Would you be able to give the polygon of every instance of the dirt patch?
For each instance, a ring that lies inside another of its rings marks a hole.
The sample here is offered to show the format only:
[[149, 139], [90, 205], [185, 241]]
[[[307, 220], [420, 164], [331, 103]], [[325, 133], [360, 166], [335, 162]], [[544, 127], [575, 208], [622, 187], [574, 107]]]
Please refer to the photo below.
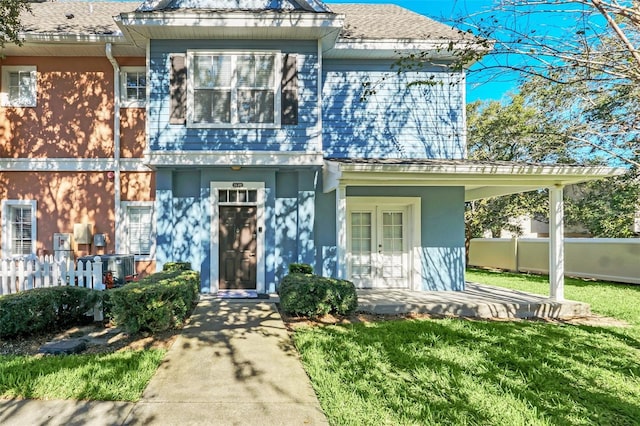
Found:
[[82, 354], [100, 354], [111, 353], [124, 350], [163, 349], [169, 348], [174, 342], [181, 330], [169, 330], [153, 334], [143, 333], [130, 334], [108, 324], [95, 323], [90, 325], [74, 327], [60, 332], [54, 332], [10, 339], [3, 339], [0, 343], [0, 355], [35, 355], [39, 354], [40, 349], [45, 343], [65, 339], [80, 339], [86, 342], [87, 348]]

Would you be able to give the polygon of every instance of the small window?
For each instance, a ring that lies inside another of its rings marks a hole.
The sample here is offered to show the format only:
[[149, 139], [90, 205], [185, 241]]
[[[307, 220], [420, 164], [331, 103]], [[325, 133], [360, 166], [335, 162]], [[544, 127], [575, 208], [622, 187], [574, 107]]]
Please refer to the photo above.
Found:
[[37, 72], [35, 66], [2, 66], [2, 89], [0, 102], [3, 107], [35, 107], [37, 104]]
[[36, 202], [29, 200], [4, 200], [2, 203], [2, 231], [3, 239], [2, 246], [3, 256], [7, 257], [17, 257], [35, 254], [36, 242]]
[[123, 202], [126, 216], [126, 237], [128, 253], [136, 255], [136, 260], [149, 259], [154, 256], [155, 238], [155, 227], [153, 202]]
[[189, 52], [190, 67], [188, 67], [190, 86], [188, 93], [188, 125], [195, 127], [275, 127], [280, 125], [280, 80], [277, 76], [280, 69], [280, 54], [273, 52], [246, 53], [210, 52]]
[[146, 103], [146, 90], [147, 84], [146, 71], [144, 67], [121, 67], [121, 105], [124, 107], [143, 107]]

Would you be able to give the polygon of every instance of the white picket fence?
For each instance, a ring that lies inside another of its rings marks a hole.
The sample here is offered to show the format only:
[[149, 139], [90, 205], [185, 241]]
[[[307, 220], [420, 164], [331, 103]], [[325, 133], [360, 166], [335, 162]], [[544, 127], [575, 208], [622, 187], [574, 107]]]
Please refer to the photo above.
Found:
[[76, 286], [100, 290], [106, 289], [103, 280], [101, 257], [97, 256], [91, 261], [79, 261], [75, 262], [64, 260], [55, 260], [53, 256], [44, 256], [39, 258], [33, 257], [18, 259], [0, 260], [0, 295], [10, 294], [37, 288], [60, 286]]

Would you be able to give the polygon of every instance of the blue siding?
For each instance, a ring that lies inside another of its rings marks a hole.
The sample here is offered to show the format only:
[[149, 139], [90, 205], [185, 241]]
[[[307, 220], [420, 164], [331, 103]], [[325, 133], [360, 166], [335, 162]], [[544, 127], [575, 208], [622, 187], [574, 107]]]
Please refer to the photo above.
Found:
[[212, 203], [210, 189], [210, 181], [248, 181], [265, 183], [265, 227], [264, 232], [265, 254], [265, 279], [267, 291], [275, 292], [277, 284], [287, 272], [289, 263], [298, 262], [314, 264], [316, 255], [314, 238], [315, 230], [315, 202], [317, 175], [316, 170], [282, 172], [271, 169], [244, 168], [236, 173], [224, 168], [204, 168], [196, 170], [186, 171], [158, 170], [157, 211], [158, 216], [157, 237], [157, 256], [158, 270], [168, 261], [181, 261], [190, 262], [193, 268], [201, 272], [201, 290], [206, 293], [211, 290], [211, 227]]
[[[378, 61], [346, 61], [328, 60], [323, 63], [322, 117], [323, 121], [323, 147], [326, 157], [405, 158], [463, 158], [465, 153], [465, 143], [463, 114], [464, 106], [463, 92], [464, 82], [462, 74], [434, 70], [417, 73], [413, 72], [399, 75], [390, 69], [390, 63]], [[411, 81], [430, 81], [431, 84], [407, 86]], [[371, 84], [367, 87], [374, 91], [363, 100], [366, 82]]]
[[[318, 66], [317, 43], [313, 41], [265, 40], [261, 41], [215, 40], [152, 40], [150, 52], [150, 100], [148, 120], [150, 149], [157, 151], [171, 151], [175, 150], [198, 151], [222, 150], [228, 151], [317, 151], [319, 134], [318, 125]], [[173, 53], [186, 53], [188, 49], [213, 50], [221, 49], [234, 50], [279, 50], [285, 53], [297, 54], [299, 90], [299, 112], [297, 125], [284, 125], [278, 129], [241, 129], [189, 128], [184, 125], [169, 125], [170, 104], [169, 81], [169, 55]]]

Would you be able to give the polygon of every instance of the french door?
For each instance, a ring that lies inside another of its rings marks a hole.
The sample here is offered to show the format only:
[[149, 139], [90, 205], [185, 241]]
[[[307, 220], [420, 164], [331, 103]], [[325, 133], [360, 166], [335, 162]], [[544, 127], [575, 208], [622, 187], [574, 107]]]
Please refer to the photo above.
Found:
[[359, 288], [410, 288], [411, 270], [409, 251], [409, 226], [408, 207], [404, 205], [385, 205], [361, 206], [355, 205], [348, 209], [348, 228], [347, 242], [349, 279]]

